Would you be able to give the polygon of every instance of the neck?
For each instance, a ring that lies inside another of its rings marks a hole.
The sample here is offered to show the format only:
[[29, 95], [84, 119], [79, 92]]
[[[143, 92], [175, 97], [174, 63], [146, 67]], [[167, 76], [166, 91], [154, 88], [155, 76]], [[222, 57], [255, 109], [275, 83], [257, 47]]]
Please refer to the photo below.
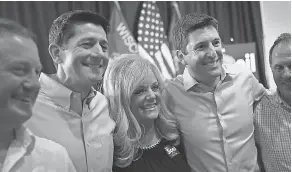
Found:
[[143, 125], [145, 130], [143, 134], [141, 139], [140, 140], [141, 145], [144, 146], [150, 146], [158, 142], [159, 139], [161, 138], [157, 132], [155, 127], [154, 122], [150, 125]]
[[63, 70], [59, 67], [56, 74], [54, 79], [58, 82], [66, 87], [72, 91], [77, 93], [81, 93], [81, 101], [84, 101], [88, 95], [91, 89], [91, 85], [86, 84], [82, 83], [75, 82], [70, 78], [67, 77]]
[[291, 93], [289, 94], [285, 94], [281, 92], [278, 90], [280, 97], [284, 102], [290, 106], [291, 106]]
[[219, 81], [221, 76], [217, 76], [211, 77], [212, 76], [207, 77], [205, 76], [201, 77], [197, 76], [190, 70], [188, 70], [189, 74], [199, 83], [203, 84], [212, 88], [215, 88], [217, 85]]
[[10, 129], [4, 128], [6, 129], [0, 129], [0, 150], [8, 150], [9, 146], [14, 139], [15, 135], [15, 132], [13, 128], [8, 128]]
[[215, 88], [218, 83], [220, 79], [220, 76], [212, 78], [207, 78], [200, 80], [201, 79], [197, 80], [198, 82], [208, 86], [212, 88]]

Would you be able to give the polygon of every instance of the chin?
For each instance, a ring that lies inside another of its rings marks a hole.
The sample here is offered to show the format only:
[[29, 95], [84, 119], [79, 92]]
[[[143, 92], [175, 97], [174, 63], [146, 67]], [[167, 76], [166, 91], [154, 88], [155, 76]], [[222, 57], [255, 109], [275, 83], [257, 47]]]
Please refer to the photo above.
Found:
[[102, 81], [102, 78], [98, 79], [100, 78], [93, 78], [95, 79], [90, 79], [90, 83], [92, 87], [93, 86]]
[[153, 119], [153, 120], [158, 118], [159, 114], [159, 113], [158, 109], [157, 111], [155, 111], [145, 114], [145, 117], [148, 119]]
[[15, 117], [11, 118], [10, 119], [10, 123], [12, 123], [12, 125], [22, 125], [32, 117], [32, 112], [14, 112], [13, 115]]
[[284, 94], [291, 95], [291, 87], [283, 86], [285, 87], [281, 89], [280, 92], [283, 92]]
[[221, 76], [221, 70], [219, 71], [210, 71], [209, 74], [210, 77], [216, 77]]

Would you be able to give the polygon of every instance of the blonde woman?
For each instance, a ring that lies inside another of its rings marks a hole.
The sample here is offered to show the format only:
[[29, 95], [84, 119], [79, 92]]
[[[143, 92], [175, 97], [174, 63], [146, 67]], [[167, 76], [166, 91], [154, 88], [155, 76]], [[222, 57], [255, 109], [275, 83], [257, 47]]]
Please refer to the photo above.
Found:
[[157, 68], [148, 61], [137, 55], [126, 54], [110, 62], [104, 77], [104, 93], [109, 100], [111, 117], [116, 121], [116, 127], [114, 137], [115, 148], [114, 153], [114, 172], [186, 172], [190, 171], [189, 167], [185, 159], [184, 152], [178, 148], [180, 138], [177, 128], [177, 123], [171, 112], [166, 108], [165, 101], [161, 95], [163, 88], [163, 80]]

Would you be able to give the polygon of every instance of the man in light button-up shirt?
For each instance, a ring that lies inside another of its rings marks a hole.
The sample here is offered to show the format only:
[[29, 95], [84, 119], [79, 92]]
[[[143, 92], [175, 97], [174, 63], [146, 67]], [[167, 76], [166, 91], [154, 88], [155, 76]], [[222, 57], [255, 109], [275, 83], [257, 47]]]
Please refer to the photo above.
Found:
[[32, 115], [32, 108], [34, 104], [40, 88], [40, 85], [38, 81], [39, 74], [41, 69], [41, 65], [36, 44], [34, 41], [34, 36], [26, 29], [12, 21], [5, 19], [0, 19], [0, 78], [1, 82], [0, 87], [0, 172], [76, 172], [74, 167], [65, 148], [58, 144], [52, 141], [34, 136], [29, 130], [23, 127], [23, 123], [30, 119]]
[[54, 21], [49, 33], [49, 52], [57, 68], [57, 73], [51, 75], [41, 74], [39, 80], [41, 85], [41, 89], [34, 108], [35, 115], [27, 124], [28, 128], [35, 134], [42, 137], [48, 138], [64, 146], [67, 150], [78, 172], [108, 172], [112, 171], [113, 153], [113, 141], [112, 134], [115, 124], [109, 115], [107, 98], [100, 93], [93, 90], [91, 87], [101, 80], [107, 65], [108, 59], [108, 47], [107, 36], [108, 22], [100, 15], [87, 11], [78, 10], [63, 14]]
[[62, 146], [52, 141], [42, 138], [33, 135], [29, 130], [24, 127], [19, 128], [14, 130], [15, 135], [15, 139], [11, 143], [8, 150], [1, 172], [62, 172], [76, 172], [71, 160], [65, 148]]
[[207, 15], [203, 14], [192, 13], [180, 19], [176, 25], [173, 34], [178, 56], [182, 63], [186, 65], [184, 73], [176, 78], [166, 82], [165, 97], [168, 101], [168, 105], [177, 118], [182, 136], [188, 162], [191, 167], [193, 172], [253, 172], [258, 170], [257, 159], [257, 152], [254, 139], [253, 112], [253, 104], [261, 98], [266, 92], [264, 88], [257, 80], [250, 71], [237, 65], [222, 66], [222, 51], [221, 40], [217, 30], [218, 26], [217, 20]]

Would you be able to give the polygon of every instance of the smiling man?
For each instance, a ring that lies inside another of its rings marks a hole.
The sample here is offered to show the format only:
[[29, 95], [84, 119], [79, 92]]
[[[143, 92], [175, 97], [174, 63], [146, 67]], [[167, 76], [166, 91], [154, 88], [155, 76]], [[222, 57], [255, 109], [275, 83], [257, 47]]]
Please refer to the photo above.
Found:
[[269, 57], [270, 64], [275, 82], [277, 86], [277, 90], [275, 93], [263, 97], [257, 106], [255, 112], [255, 138], [261, 150], [261, 158], [266, 172], [273, 172], [277, 171], [286, 172], [291, 172], [291, 33], [285, 33], [280, 35], [274, 43], [270, 50]]
[[32, 109], [35, 103], [40, 87], [38, 80], [40, 72], [42, 67], [40, 61], [34, 35], [25, 28], [11, 20], [4, 19], [0, 19], [0, 99], [0, 172], [22, 172], [43, 171], [66, 172], [76, 172], [65, 148], [58, 144], [49, 140], [37, 137], [30, 132], [30, 131], [22, 125], [33, 116]]
[[97, 92], [91, 87], [101, 80], [108, 62], [108, 44], [107, 39], [108, 23], [106, 19], [99, 15], [88, 11], [77, 10], [63, 14], [54, 21], [49, 33], [49, 52], [57, 68], [57, 73], [51, 75], [41, 74], [40, 79], [41, 89], [34, 108], [35, 116], [26, 125], [37, 135], [53, 140], [66, 148], [78, 172], [98, 172], [111, 171], [113, 158], [113, 143], [112, 134], [115, 124], [109, 116], [107, 100], [100, 92]]
[[188, 162], [194, 172], [253, 172], [258, 169], [257, 160], [257, 152], [254, 139], [253, 112], [253, 104], [261, 98], [266, 92], [264, 88], [257, 80], [250, 71], [244, 69], [238, 65], [222, 65], [223, 58], [222, 47], [222, 43], [218, 31], [218, 23], [216, 19], [210, 16], [204, 14], [192, 13], [181, 18], [177, 23], [173, 32], [174, 42], [177, 52], [177, 56], [186, 67], [183, 74], [167, 82], [166, 88], [164, 94], [170, 108], [176, 116], [179, 124], [179, 128], [181, 132]]

